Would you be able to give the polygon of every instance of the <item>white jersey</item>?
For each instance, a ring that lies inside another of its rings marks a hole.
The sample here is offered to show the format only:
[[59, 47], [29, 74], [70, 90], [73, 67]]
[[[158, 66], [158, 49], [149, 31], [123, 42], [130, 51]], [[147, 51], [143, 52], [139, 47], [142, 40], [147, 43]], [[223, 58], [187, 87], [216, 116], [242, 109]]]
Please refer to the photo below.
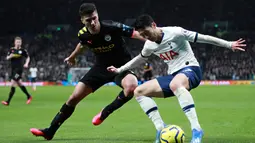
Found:
[[38, 71], [36, 67], [32, 68], [29, 69], [29, 70], [31, 74], [32, 79], [33, 78], [36, 78], [37, 76], [37, 71]]
[[153, 54], [157, 55], [159, 57], [164, 60], [164, 61], [168, 66], [168, 74], [171, 74], [185, 67], [190, 66], [199, 66], [199, 64], [196, 58], [195, 57], [190, 45], [189, 41], [192, 42], [196, 42], [197, 38], [197, 33], [195, 32], [186, 30], [180, 27], [163, 27], [159, 29], [161, 29], [164, 35], [162, 40], [160, 44], [155, 43], [148, 40], [145, 43], [142, 51], [141, 54], [143, 57], [147, 57]]

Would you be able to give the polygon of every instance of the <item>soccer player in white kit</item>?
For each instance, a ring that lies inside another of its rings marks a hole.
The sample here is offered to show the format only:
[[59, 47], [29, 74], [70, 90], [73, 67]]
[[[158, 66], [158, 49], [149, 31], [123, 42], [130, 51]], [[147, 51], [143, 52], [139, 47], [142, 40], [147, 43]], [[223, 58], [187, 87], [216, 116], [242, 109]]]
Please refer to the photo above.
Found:
[[151, 55], [154, 54], [161, 58], [168, 66], [168, 75], [151, 80], [137, 87], [134, 92], [134, 95], [142, 108], [152, 121], [157, 129], [156, 143], [159, 143], [160, 130], [165, 126], [156, 107], [155, 103], [151, 103], [147, 98], [142, 98], [143, 96], [164, 98], [174, 96], [176, 96], [183, 111], [190, 122], [192, 131], [192, 138], [191, 143], [202, 143], [203, 131], [198, 120], [193, 99], [189, 91], [195, 88], [199, 85], [202, 78], [201, 70], [198, 62], [195, 57], [190, 45], [189, 42], [206, 43], [235, 50], [245, 51], [242, 47], [246, 47], [245, 40], [240, 39], [232, 42], [207, 35], [200, 34], [192, 31], [186, 30], [180, 27], [158, 27], [150, 15], [142, 15], [136, 19], [135, 28], [140, 34], [143, 37], [147, 40], [140, 54], [124, 65], [119, 68], [112, 67], [107, 67], [109, 71], [118, 73], [122, 71], [134, 68]]
[[36, 67], [31, 67], [29, 70], [31, 74], [31, 80], [32, 88], [35, 92], [36, 90], [36, 83], [35, 85], [37, 75], [37, 71], [38, 71]]

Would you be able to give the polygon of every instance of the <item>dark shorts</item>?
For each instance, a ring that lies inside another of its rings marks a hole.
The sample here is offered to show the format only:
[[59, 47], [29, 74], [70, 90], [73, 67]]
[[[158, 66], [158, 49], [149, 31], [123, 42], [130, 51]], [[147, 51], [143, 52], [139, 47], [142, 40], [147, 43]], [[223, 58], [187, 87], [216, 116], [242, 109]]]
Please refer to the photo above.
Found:
[[114, 82], [119, 86], [122, 88], [121, 83], [122, 80], [126, 75], [131, 74], [135, 75], [136, 76], [133, 71], [128, 70], [123, 72], [119, 74], [117, 74], [107, 71], [106, 67], [96, 66], [94, 66], [80, 79], [80, 83], [81, 82], [88, 86], [92, 88], [93, 92], [97, 90], [99, 88], [105, 84], [109, 82]]
[[11, 79], [13, 79], [15, 81], [19, 81], [22, 77], [22, 73], [23, 73], [22, 69], [13, 69], [11, 73]]
[[174, 96], [174, 94], [170, 88], [170, 86], [169, 86], [172, 80], [177, 74], [182, 73], [186, 75], [188, 77], [189, 81], [189, 85], [190, 89], [188, 90], [191, 90], [195, 88], [200, 84], [202, 77], [202, 73], [200, 67], [196, 66], [191, 66], [183, 68], [176, 72], [172, 74], [166, 76], [158, 77], [157, 80], [160, 86], [163, 91], [164, 95], [164, 97], [169, 97]]
[[143, 76], [144, 80], [151, 80], [152, 78], [152, 71], [148, 71], [146, 72], [145, 72]]
[[31, 77], [31, 82], [36, 82], [36, 77]]

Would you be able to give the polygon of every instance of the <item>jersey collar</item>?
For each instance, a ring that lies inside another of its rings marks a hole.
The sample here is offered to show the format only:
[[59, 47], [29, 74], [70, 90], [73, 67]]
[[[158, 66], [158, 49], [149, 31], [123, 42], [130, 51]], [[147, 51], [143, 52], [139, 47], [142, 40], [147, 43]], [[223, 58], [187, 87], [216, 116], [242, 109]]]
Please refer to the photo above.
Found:
[[162, 32], [162, 36], [160, 40], [158, 41], [154, 41], [158, 44], [162, 44], [161, 43], [163, 39], [165, 34], [164, 33], [162, 29], [161, 28]]

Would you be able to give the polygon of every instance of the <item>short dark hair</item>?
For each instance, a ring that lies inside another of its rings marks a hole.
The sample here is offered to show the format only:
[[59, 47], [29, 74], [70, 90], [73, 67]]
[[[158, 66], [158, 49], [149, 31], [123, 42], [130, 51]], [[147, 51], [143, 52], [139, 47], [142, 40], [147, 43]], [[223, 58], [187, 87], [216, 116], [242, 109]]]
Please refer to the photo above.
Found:
[[90, 15], [91, 14], [95, 11], [97, 11], [96, 7], [94, 3], [84, 3], [80, 6], [79, 11], [80, 16]]
[[153, 18], [149, 15], [148, 14], [144, 14], [144, 15], [139, 16], [136, 20], [134, 24], [135, 29], [137, 30], [141, 29], [145, 29], [146, 27], [150, 27], [153, 22], [154, 22]]

